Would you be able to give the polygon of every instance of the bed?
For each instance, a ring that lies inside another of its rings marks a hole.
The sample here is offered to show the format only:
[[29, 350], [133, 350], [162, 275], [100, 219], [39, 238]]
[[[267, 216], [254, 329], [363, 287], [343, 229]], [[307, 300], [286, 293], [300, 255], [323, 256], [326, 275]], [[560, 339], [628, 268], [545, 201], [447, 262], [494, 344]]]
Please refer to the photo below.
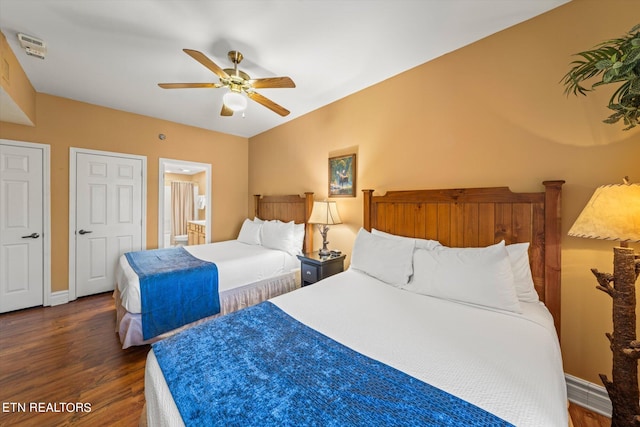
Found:
[[[560, 307], [560, 200], [563, 181], [545, 181], [543, 193], [513, 193], [507, 188], [458, 189], [390, 192], [383, 196], [374, 196], [372, 190], [365, 190], [363, 227], [356, 236], [349, 269], [317, 283], [201, 325], [153, 345], [147, 359], [145, 378], [146, 417], [148, 425], [465, 425], [567, 426], [569, 422], [566, 406], [566, 388], [559, 345]], [[483, 285], [506, 282], [510, 287], [482, 287], [477, 300], [464, 300], [478, 291], [466, 287], [466, 280]], [[469, 292], [456, 295], [461, 283], [447, 277], [463, 277], [462, 288]], [[527, 289], [515, 283], [528, 273]], [[455, 264], [466, 257], [474, 262]], [[517, 309], [509, 306], [515, 296]], [[450, 268], [437, 269], [442, 262]]]
[[[304, 198], [297, 195], [271, 196], [254, 195], [255, 216], [253, 220], [248, 219], [243, 223], [238, 239], [194, 246], [159, 249], [126, 254], [120, 257], [116, 271], [116, 287], [114, 293], [116, 308], [116, 329], [124, 349], [136, 345], [149, 344], [190, 326], [205, 318], [219, 316], [299, 288], [299, 263], [295, 254], [311, 249], [312, 242], [311, 225], [306, 222], [313, 204], [313, 193], [305, 193]], [[146, 290], [144, 308], [141, 296], [141, 277], [145, 277], [144, 268], [150, 261], [161, 274], [157, 276], [150, 274], [148, 280], [154, 280], [154, 289], [166, 289], [169, 297], [159, 292], [155, 295]], [[283, 247], [282, 239], [273, 233], [282, 233], [285, 227], [287, 232], [294, 230], [296, 241], [287, 242], [295, 247]], [[273, 231], [270, 241], [261, 241], [261, 231], [268, 228]], [[172, 272], [168, 270], [179, 266], [180, 271]], [[165, 283], [155, 277], [166, 278]]]

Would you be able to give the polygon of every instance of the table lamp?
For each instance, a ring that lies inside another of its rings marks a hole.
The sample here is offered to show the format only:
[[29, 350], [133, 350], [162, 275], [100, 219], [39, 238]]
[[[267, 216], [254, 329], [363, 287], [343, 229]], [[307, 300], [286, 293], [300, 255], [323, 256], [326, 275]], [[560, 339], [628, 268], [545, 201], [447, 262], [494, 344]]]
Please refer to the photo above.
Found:
[[321, 235], [323, 239], [323, 245], [319, 252], [319, 256], [327, 256], [331, 253], [327, 248], [328, 241], [327, 240], [327, 233], [329, 229], [329, 225], [340, 224], [342, 222], [338, 212], [336, 202], [332, 201], [320, 201], [322, 202], [315, 201], [311, 213], [308, 223], [317, 224]]
[[606, 333], [613, 354], [612, 377], [611, 382], [605, 374], [599, 374], [612, 402], [612, 427], [640, 425], [640, 413], [637, 365], [640, 354], [640, 343], [636, 337], [636, 298], [635, 283], [640, 272], [640, 257], [628, 246], [628, 242], [640, 242], [640, 184], [631, 184], [626, 176], [623, 184], [605, 185], [597, 188], [593, 195], [569, 231], [568, 236], [608, 240], [620, 240], [620, 247], [614, 247], [614, 265], [613, 274], [599, 272], [597, 269], [591, 269], [598, 282], [597, 289], [606, 293], [613, 299], [613, 334]]

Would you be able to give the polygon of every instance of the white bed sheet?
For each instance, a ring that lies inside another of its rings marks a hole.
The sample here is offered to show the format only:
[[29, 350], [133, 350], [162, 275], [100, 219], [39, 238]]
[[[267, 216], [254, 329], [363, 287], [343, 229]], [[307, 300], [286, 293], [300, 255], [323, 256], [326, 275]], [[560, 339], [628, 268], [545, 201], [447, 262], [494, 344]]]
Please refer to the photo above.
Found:
[[[184, 247], [190, 254], [202, 260], [216, 263], [218, 270], [218, 289], [220, 293], [245, 285], [263, 280], [292, 271], [300, 267], [297, 257], [284, 251], [268, 248], [258, 245], [252, 245], [234, 240]], [[141, 312], [140, 285], [138, 277], [127, 261], [126, 257], [122, 255], [119, 260], [116, 271], [116, 280], [121, 299], [122, 305], [128, 312], [136, 314]]]
[[[416, 294], [392, 287], [355, 270], [349, 270], [313, 285], [272, 299], [273, 303], [303, 323], [349, 347], [472, 403], [520, 427], [568, 426], [566, 388], [559, 345], [551, 315], [541, 303], [523, 303], [523, 314], [496, 311]], [[183, 424], [154, 355], [152, 350], [148, 355], [145, 377], [146, 408], [149, 426], [177, 426]]]

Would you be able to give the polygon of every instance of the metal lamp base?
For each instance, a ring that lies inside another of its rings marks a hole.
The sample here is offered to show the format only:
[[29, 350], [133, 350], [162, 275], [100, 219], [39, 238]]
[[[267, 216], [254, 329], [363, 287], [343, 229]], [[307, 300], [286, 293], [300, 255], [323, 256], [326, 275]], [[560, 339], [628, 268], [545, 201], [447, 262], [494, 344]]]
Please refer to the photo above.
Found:
[[321, 235], [323, 239], [323, 244], [322, 249], [319, 250], [319, 255], [322, 256], [329, 256], [330, 252], [327, 247], [328, 243], [327, 239], [327, 235], [329, 228], [327, 225], [319, 225], [319, 230]]

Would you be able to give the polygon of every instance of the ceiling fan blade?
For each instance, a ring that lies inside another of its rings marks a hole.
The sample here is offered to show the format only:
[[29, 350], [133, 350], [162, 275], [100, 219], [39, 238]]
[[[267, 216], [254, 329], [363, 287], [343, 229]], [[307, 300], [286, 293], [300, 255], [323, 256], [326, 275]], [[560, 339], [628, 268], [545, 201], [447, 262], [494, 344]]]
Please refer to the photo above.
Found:
[[292, 79], [288, 77], [272, 77], [268, 78], [263, 78], [253, 79], [249, 81], [250, 85], [254, 88], [260, 89], [261, 88], [295, 88], [296, 86]]
[[188, 49], [183, 49], [183, 51], [199, 62], [214, 73], [219, 77], [225, 79], [229, 79], [230, 76], [221, 68], [205, 55], [199, 51]]
[[256, 92], [247, 92], [247, 96], [253, 100], [272, 110], [273, 111], [282, 116], [286, 116], [290, 113], [288, 110], [272, 101]]
[[223, 116], [232, 116], [234, 112], [232, 109], [223, 104], [222, 107], [220, 115]]
[[220, 84], [208, 83], [159, 83], [158, 86], [165, 89], [172, 89], [193, 88], [217, 88], [221, 86]]

